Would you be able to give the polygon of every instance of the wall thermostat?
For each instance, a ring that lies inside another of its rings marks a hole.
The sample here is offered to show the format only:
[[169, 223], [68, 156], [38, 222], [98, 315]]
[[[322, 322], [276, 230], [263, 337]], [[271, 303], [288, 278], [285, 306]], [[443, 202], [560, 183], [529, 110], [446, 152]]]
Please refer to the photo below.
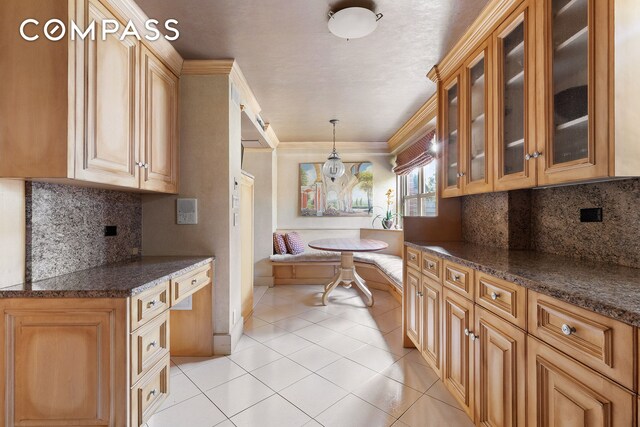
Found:
[[181, 225], [186, 224], [197, 224], [197, 199], [177, 199], [177, 224]]

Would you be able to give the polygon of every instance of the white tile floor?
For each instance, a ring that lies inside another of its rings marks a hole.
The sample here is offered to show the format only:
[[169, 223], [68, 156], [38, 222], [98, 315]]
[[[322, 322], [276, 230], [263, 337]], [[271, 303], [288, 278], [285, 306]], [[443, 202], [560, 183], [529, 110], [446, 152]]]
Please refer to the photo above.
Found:
[[456, 426], [468, 427], [473, 425], [416, 350], [402, 348], [400, 304], [387, 293], [374, 290], [376, 304], [369, 310], [355, 289], [338, 288], [325, 308], [320, 302], [322, 286], [279, 286], [271, 289], [256, 289], [254, 315], [245, 322], [245, 333], [233, 355], [226, 357], [204, 358], [172, 358], [171, 396], [149, 422], [147, 427], [201, 427], [226, 426], [268, 427], [325, 426], [366, 427], [389, 426], [402, 427]]

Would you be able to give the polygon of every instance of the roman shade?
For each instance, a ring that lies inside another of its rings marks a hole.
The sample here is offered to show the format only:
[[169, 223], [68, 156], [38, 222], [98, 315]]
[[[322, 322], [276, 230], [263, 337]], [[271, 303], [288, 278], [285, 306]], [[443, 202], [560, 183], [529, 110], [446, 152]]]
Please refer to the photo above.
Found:
[[431, 147], [434, 142], [435, 130], [429, 132], [410, 146], [398, 154], [396, 161], [396, 165], [392, 171], [398, 175], [407, 175], [413, 168], [427, 166], [434, 158], [430, 152]]

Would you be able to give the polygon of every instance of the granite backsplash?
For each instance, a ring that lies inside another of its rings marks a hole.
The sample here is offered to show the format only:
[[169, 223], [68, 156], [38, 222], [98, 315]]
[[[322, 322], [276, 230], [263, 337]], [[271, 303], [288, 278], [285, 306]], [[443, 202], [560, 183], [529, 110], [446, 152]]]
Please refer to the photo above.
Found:
[[[26, 281], [40, 280], [105, 264], [130, 259], [134, 248], [141, 248], [142, 232], [142, 208], [140, 195], [132, 193], [79, 187], [66, 185], [34, 182], [26, 182], [26, 250]], [[117, 225], [117, 236], [104, 237], [106, 225]]]
[[[623, 180], [529, 190], [523, 190], [467, 196], [462, 198], [462, 226], [463, 240], [481, 245], [509, 249], [526, 249], [584, 259], [588, 259], [640, 268], [640, 179]], [[603, 211], [603, 222], [580, 223], [580, 208], [602, 207]]]

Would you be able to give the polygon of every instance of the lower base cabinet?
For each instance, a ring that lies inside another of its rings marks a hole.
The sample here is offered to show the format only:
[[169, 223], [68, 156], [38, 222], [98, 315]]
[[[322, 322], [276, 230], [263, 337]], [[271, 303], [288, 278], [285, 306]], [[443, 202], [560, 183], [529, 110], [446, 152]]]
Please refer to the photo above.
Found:
[[636, 396], [630, 392], [583, 365], [555, 350], [529, 335], [528, 340], [528, 425], [542, 427], [619, 427], [633, 425]]
[[476, 418], [478, 426], [522, 427], [526, 426], [526, 336], [525, 332], [508, 322], [496, 316], [483, 308], [476, 306], [476, 316], [474, 333], [477, 337], [475, 341], [475, 357], [476, 375], [475, 380], [476, 394]]
[[421, 299], [422, 309], [422, 326], [421, 330], [422, 336], [422, 345], [421, 352], [424, 358], [436, 373], [441, 376], [442, 347], [441, 344], [441, 314], [443, 286], [437, 282], [423, 275], [422, 278], [422, 295]]
[[448, 289], [444, 289], [443, 298], [443, 342], [444, 350], [442, 380], [463, 409], [473, 421], [474, 418], [474, 350], [475, 335], [472, 330], [474, 319], [474, 303], [471, 301]]

